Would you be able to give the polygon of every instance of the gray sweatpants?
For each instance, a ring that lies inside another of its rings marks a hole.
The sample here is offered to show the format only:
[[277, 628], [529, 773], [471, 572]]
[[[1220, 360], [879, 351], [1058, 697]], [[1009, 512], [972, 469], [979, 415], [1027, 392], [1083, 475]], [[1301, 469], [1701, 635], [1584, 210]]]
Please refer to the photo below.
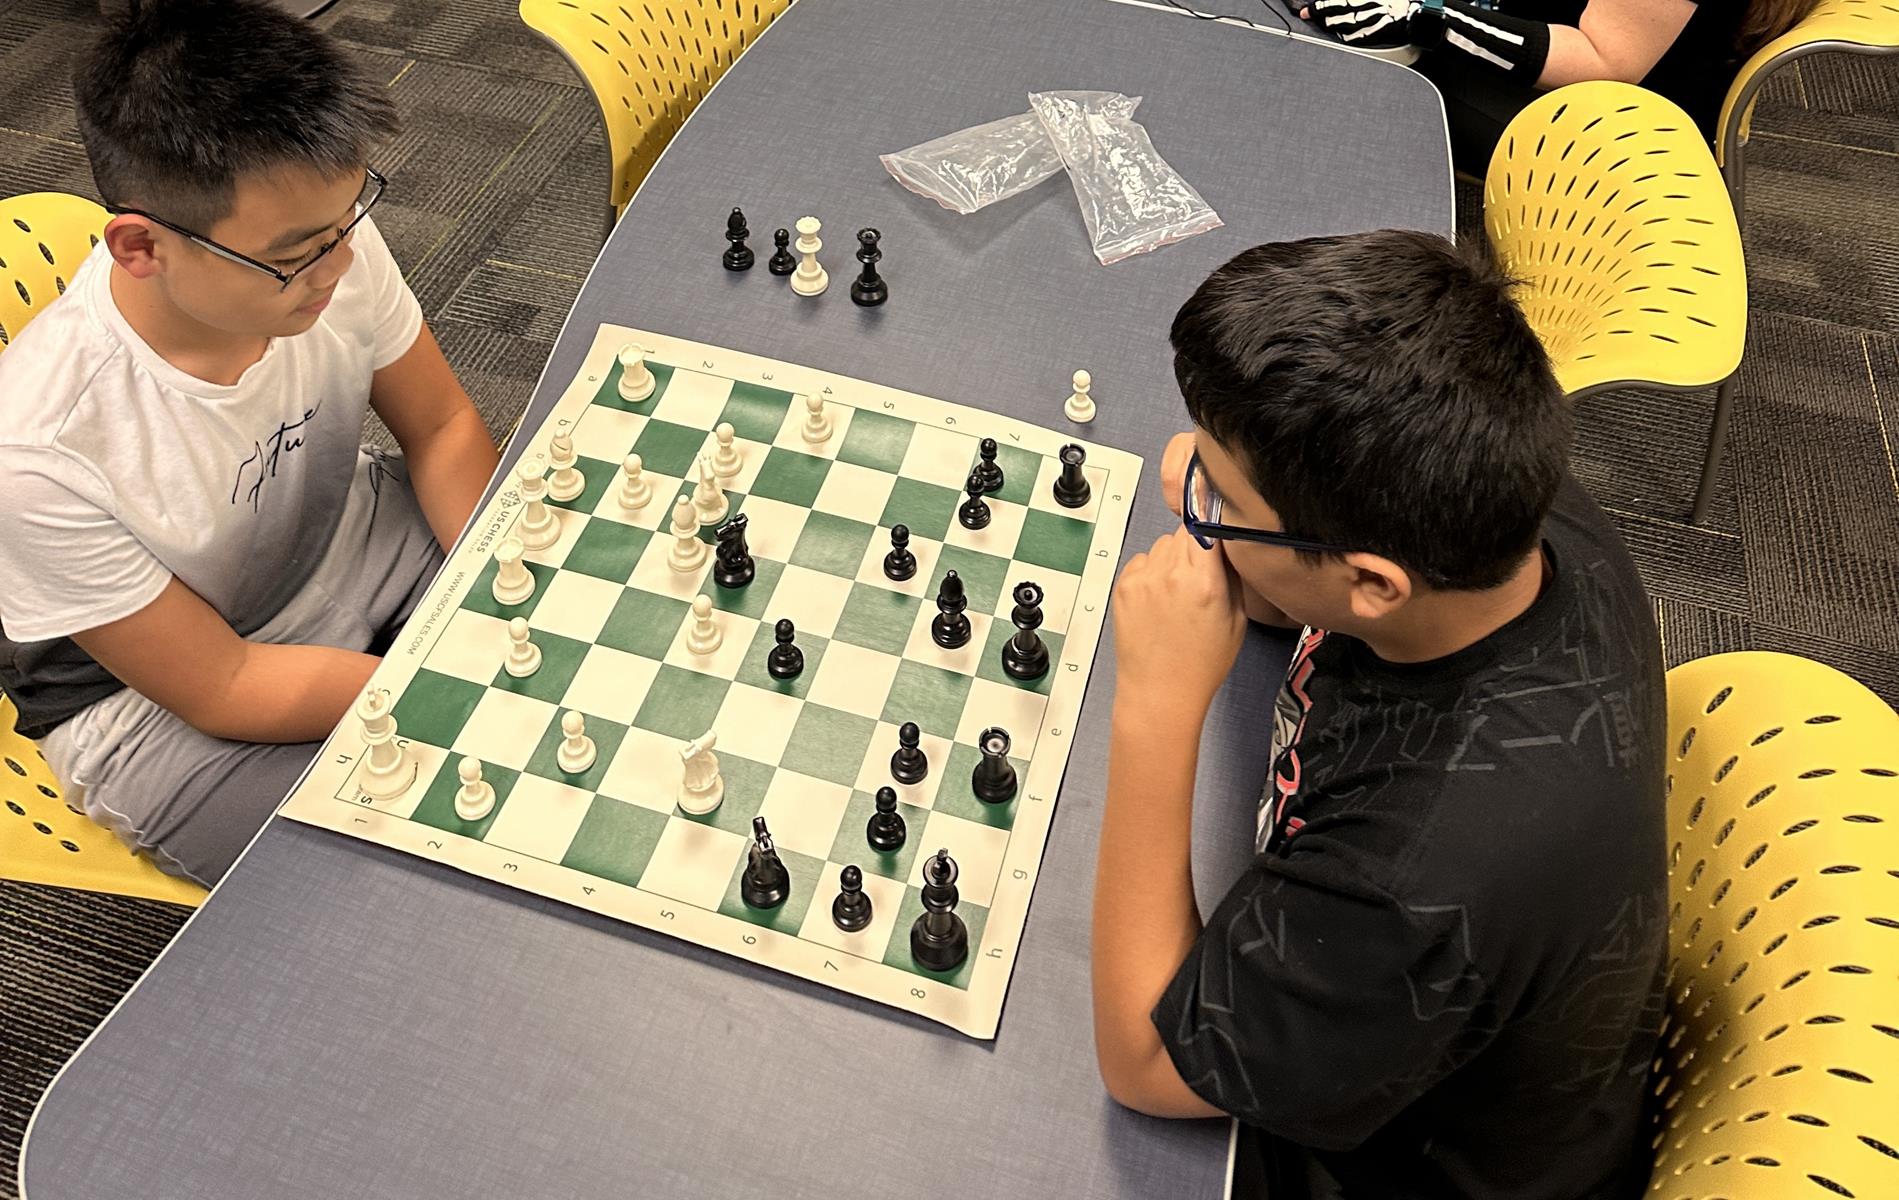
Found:
[[[222, 876], [297, 781], [321, 743], [265, 744], [225, 740], [206, 735], [129, 687], [83, 710], [43, 739], [41, 749], [69, 799], [135, 849], [147, 853], [162, 869], [209, 886]], [[425, 592], [444, 559], [410, 486], [402, 457], [364, 447], [336, 535], [311, 578], [289, 604], [248, 640], [274, 644], [313, 644], [380, 653]]]

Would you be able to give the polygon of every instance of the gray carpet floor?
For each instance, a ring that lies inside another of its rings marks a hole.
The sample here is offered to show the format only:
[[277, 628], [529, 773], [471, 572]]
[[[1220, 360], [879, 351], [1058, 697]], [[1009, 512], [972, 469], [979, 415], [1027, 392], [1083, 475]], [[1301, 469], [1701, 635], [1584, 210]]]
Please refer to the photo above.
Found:
[[[1899, 61], [1833, 56], [1806, 60], [1780, 75], [1761, 101], [1751, 151], [1747, 237], [1753, 318], [1723, 489], [1705, 528], [1684, 526], [1713, 398], [1628, 392], [1590, 399], [1580, 411], [1575, 471], [1619, 521], [1656, 603], [1669, 663], [1745, 647], [1793, 652], [1831, 663], [1899, 702], [1899, 475], [1893, 454], [1899, 401]], [[406, 119], [406, 133], [379, 162], [396, 184], [377, 216], [453, 365], [494, 430], [505, 430], [526, 399], [599, 245], [606, 156], [592, 102], [560, 59], [523, 28], [506, 0], [343, 0], [319, 19], [392, 94]], [[176, 930], [184, 913], [168, 906], [0, 883], [0, 1198], [14, 1194], [16, 1153], [31, 1106], [54, 1073]], [[69, 61], [98, 10], [82, 0], [0, 0], [0, 194], [52, 189], [93, 194], [70, 108]], [[1476, 188], [1460, 185], [1460, 226], [1481, 235]]]

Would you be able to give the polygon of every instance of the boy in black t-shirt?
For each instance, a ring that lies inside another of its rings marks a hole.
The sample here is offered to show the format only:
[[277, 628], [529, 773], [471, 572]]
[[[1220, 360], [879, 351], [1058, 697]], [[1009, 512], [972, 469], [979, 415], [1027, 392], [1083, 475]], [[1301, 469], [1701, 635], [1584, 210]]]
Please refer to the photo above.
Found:
[[[1168, 446], [1162, 480], [1184, 524], [1126, 565], [1115, 589], [1117, 688], [1094, 917], [1094, 1025], [1103, 1080], [1120, 1103], [1161, 1117], [1236, 1115], [1269, 1164], [1275, 1200], [1313, 1190], [1351, 1197], [1587, 1198], [1636, 1195], [1645, 1176], [1640, 1100], [1659, 1019], [1666, 920], [1663, 836], [1663, 685], [1657, 636], [1632, 563], [1605, 516], [1566, 475], [1569, 407], [1501, 276], [1431, 235], [1388, 231], [1254, 247], [1216, 271], [1181, 308], [1172, 329], [1176, 374], [1196, 429]], [[1259, 714], [1274, 739], [1274, 772], [1260, 804], [1257, 859], [1202, 927], [1188, 854], [1197, 745], [1208, 706], [1234, 662], [1248, 618], [1304, 626], [1275, 714]]]

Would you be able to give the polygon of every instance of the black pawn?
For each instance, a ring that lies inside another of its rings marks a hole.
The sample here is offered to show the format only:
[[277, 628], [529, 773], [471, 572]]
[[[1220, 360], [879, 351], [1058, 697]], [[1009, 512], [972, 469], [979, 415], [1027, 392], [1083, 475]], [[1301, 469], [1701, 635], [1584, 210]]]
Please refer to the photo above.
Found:
[[787, 228], [778, 228], [773, 235], [775, 250], [768, 260], [767, 267], [772, 275], [783, 276], [793, 274], [797, 265], [797, 259], [789, 250], [791, 235]]
[[957, 649], [967, 644], [971, 636], [971, 624], [965, 613], [968, 603], [963, 583], [955, 570], [946, 573], [936, 600], [940, 615], [933, 619], [931, 629], [933, 641], [943, 649]]
[[920, 747], [920, 728], [913, 722], [905, 722], [898, 731], [899, 749], [893, 753], [891, 761], [891, 774], [898, 784], [911, 785], [921, 782], [927, 775], [928, 769], [927, 757]]
[[730, 244], [723, 254], [722, 261], [725, 268], [732, 271], [742, 271], [750, 269], [754, 262], [754, 252], [744, 243], [750, 232], [741, 209], [735, 207], [729, 216], [725, 236]]
[[789, 619], [779, 619], [774, 626], [775, 645], [768, 655], [767, 665], [769, 674], [775, 679], [788, 680], [797, 677], [804, 668], [804, 657], [800, 648], [794, 644], [795, 632], [794, 623]]
[[923, 969], [938, 972], [950, 972], [961, 966], [968, 956], [968, 928], [954, 910], [960, 898], [955, 884], [958, 868], [946, 849], [941, 849], [926, 861], [923, 872], [924, 883], [921, 896], [925, 910], [913, 924], [910, 937], [913, 960]]
[[1017, 777], [1013, 766], [1006, 758], [1012, 742], [1008, 733], [999, 727], [990, 727], [982, 732], [978, 740], [978, 746], [982, 756], [972, 772], [972, 789], [977, 799], [987, 804], [1001, 804], [1013, 799], [1017, 790]]
[[980, 530], [990, 525], [991, 511], [984, 498], [985, 489], [981, 476], [981, 472], [978, 468], [972, 470], [966, 482], [965, 490], [968, 497], [958, 510], [958, 521], [965, 529]]
[[716, 542], [713, 580], [719, 587], [730, 589], [742, 588], [751, 582], [755, 575], [755, 562], [749, 551], [746, 533], [748, 518], [745, 514], [738, 514], [719, 525], [715, 531]]
[[979, 458], [976, 470], [986, 494], [997, 494], [1004, 486], [1005, 476], [997, 461], [998, 445], [994, 438], [985, 437], [979, 443]]
[[1066, 508], [1081, 508], [1088, 503], [1091, 491], [1082, 469], [1086, 457], [1084, 448], [1077, 444], [1063, 445], [1057, 455], [1062, 466], [1060, 473], [1052, 488], [1053, 496], [1057, 503]]
[[857, 932], [867, 927], [872, 919], [872, 902], [862, 887], [862, 872], [857, 865], [846, 865], [840, 873], [840, 887], [832, 907], [833, 922], [843, 932]]
[[894, 853], [902, 848], [908, 834], [903, 817], [898, 811], [898, 797], [893, 788], [886, 786], [878, 789], [875, 795], [876, 810], [867, 822], [866, 835], [869, 846], [879, 853]]
[[861, 306], [875, 306], [883, 304], [888, 296], [888, 285], [878, 274], [876, 263], [883, 257], [878, 245], [881, 233], [873, 228], [864, 228], [857, 235], [860, 245], [854, 256], [862, 265], [860, 275], [851, 285], [850, 293], [852, 301]]
[[777, 853], [763, 816], [753, 817], [754, 840], [748, 851], [748, 863], [741, 879], [741, 898], [747, 906], [757, 909], [771, 909], [782, 905], [789, 896], [791, 880], [788, 871]]
[[1039, 679], [1047, 673], [1051, 662], [1047, 647], [1036, 631], [1044, 621], [1041, 606], [1044, 594], [1039, 586], [1030, 581], [1017, 584], [1012, 593], [1015, 603], [1010, 619], [1018, 632], [1004, 644], [1001, 655], [1003, 670], [1012, 678], [1024, 681]]
[[905, 524], [893, 525], [890, 533], [891, 549], [883, 561], [883, 569], [887, 578], [896, 581], [907, 581], [915, 575], [917, 568], [916, 558], [909, 548], [910, 532]]

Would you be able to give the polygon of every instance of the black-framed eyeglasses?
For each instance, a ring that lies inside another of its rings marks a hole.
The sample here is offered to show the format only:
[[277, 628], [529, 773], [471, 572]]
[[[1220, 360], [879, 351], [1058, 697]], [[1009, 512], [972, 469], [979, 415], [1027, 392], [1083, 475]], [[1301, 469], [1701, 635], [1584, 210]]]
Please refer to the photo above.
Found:
[[1215, 540], [1247, 541], [1318, 553], [1343, 554], [1348, 552], [1345, 548], [1280, 532], [1220, 523], [1223, 503], [1197, 452], [1190, 459], [1183, 489], [1182, 520], [1187, 530], [1204, 549], [1211, 549]]
[[134, 215], [148, 220], [184, 237], [217, 256], [246, 266], [268, 275], [280, 282], [280, 291], [286, 290], [295, 279], [321, 261], [351, 236], [355, 228], [381, 197], [387, 185], [386, 178], [373, 168], [368, 168], [363, 189], [354, 205], [353, 213], [334, 239], [325, 243], [287, 272], [277, 267], [228, 248], [213, 240], [144, 210], [111, 205], [106, 206], [107, 211], [116, 215]]

